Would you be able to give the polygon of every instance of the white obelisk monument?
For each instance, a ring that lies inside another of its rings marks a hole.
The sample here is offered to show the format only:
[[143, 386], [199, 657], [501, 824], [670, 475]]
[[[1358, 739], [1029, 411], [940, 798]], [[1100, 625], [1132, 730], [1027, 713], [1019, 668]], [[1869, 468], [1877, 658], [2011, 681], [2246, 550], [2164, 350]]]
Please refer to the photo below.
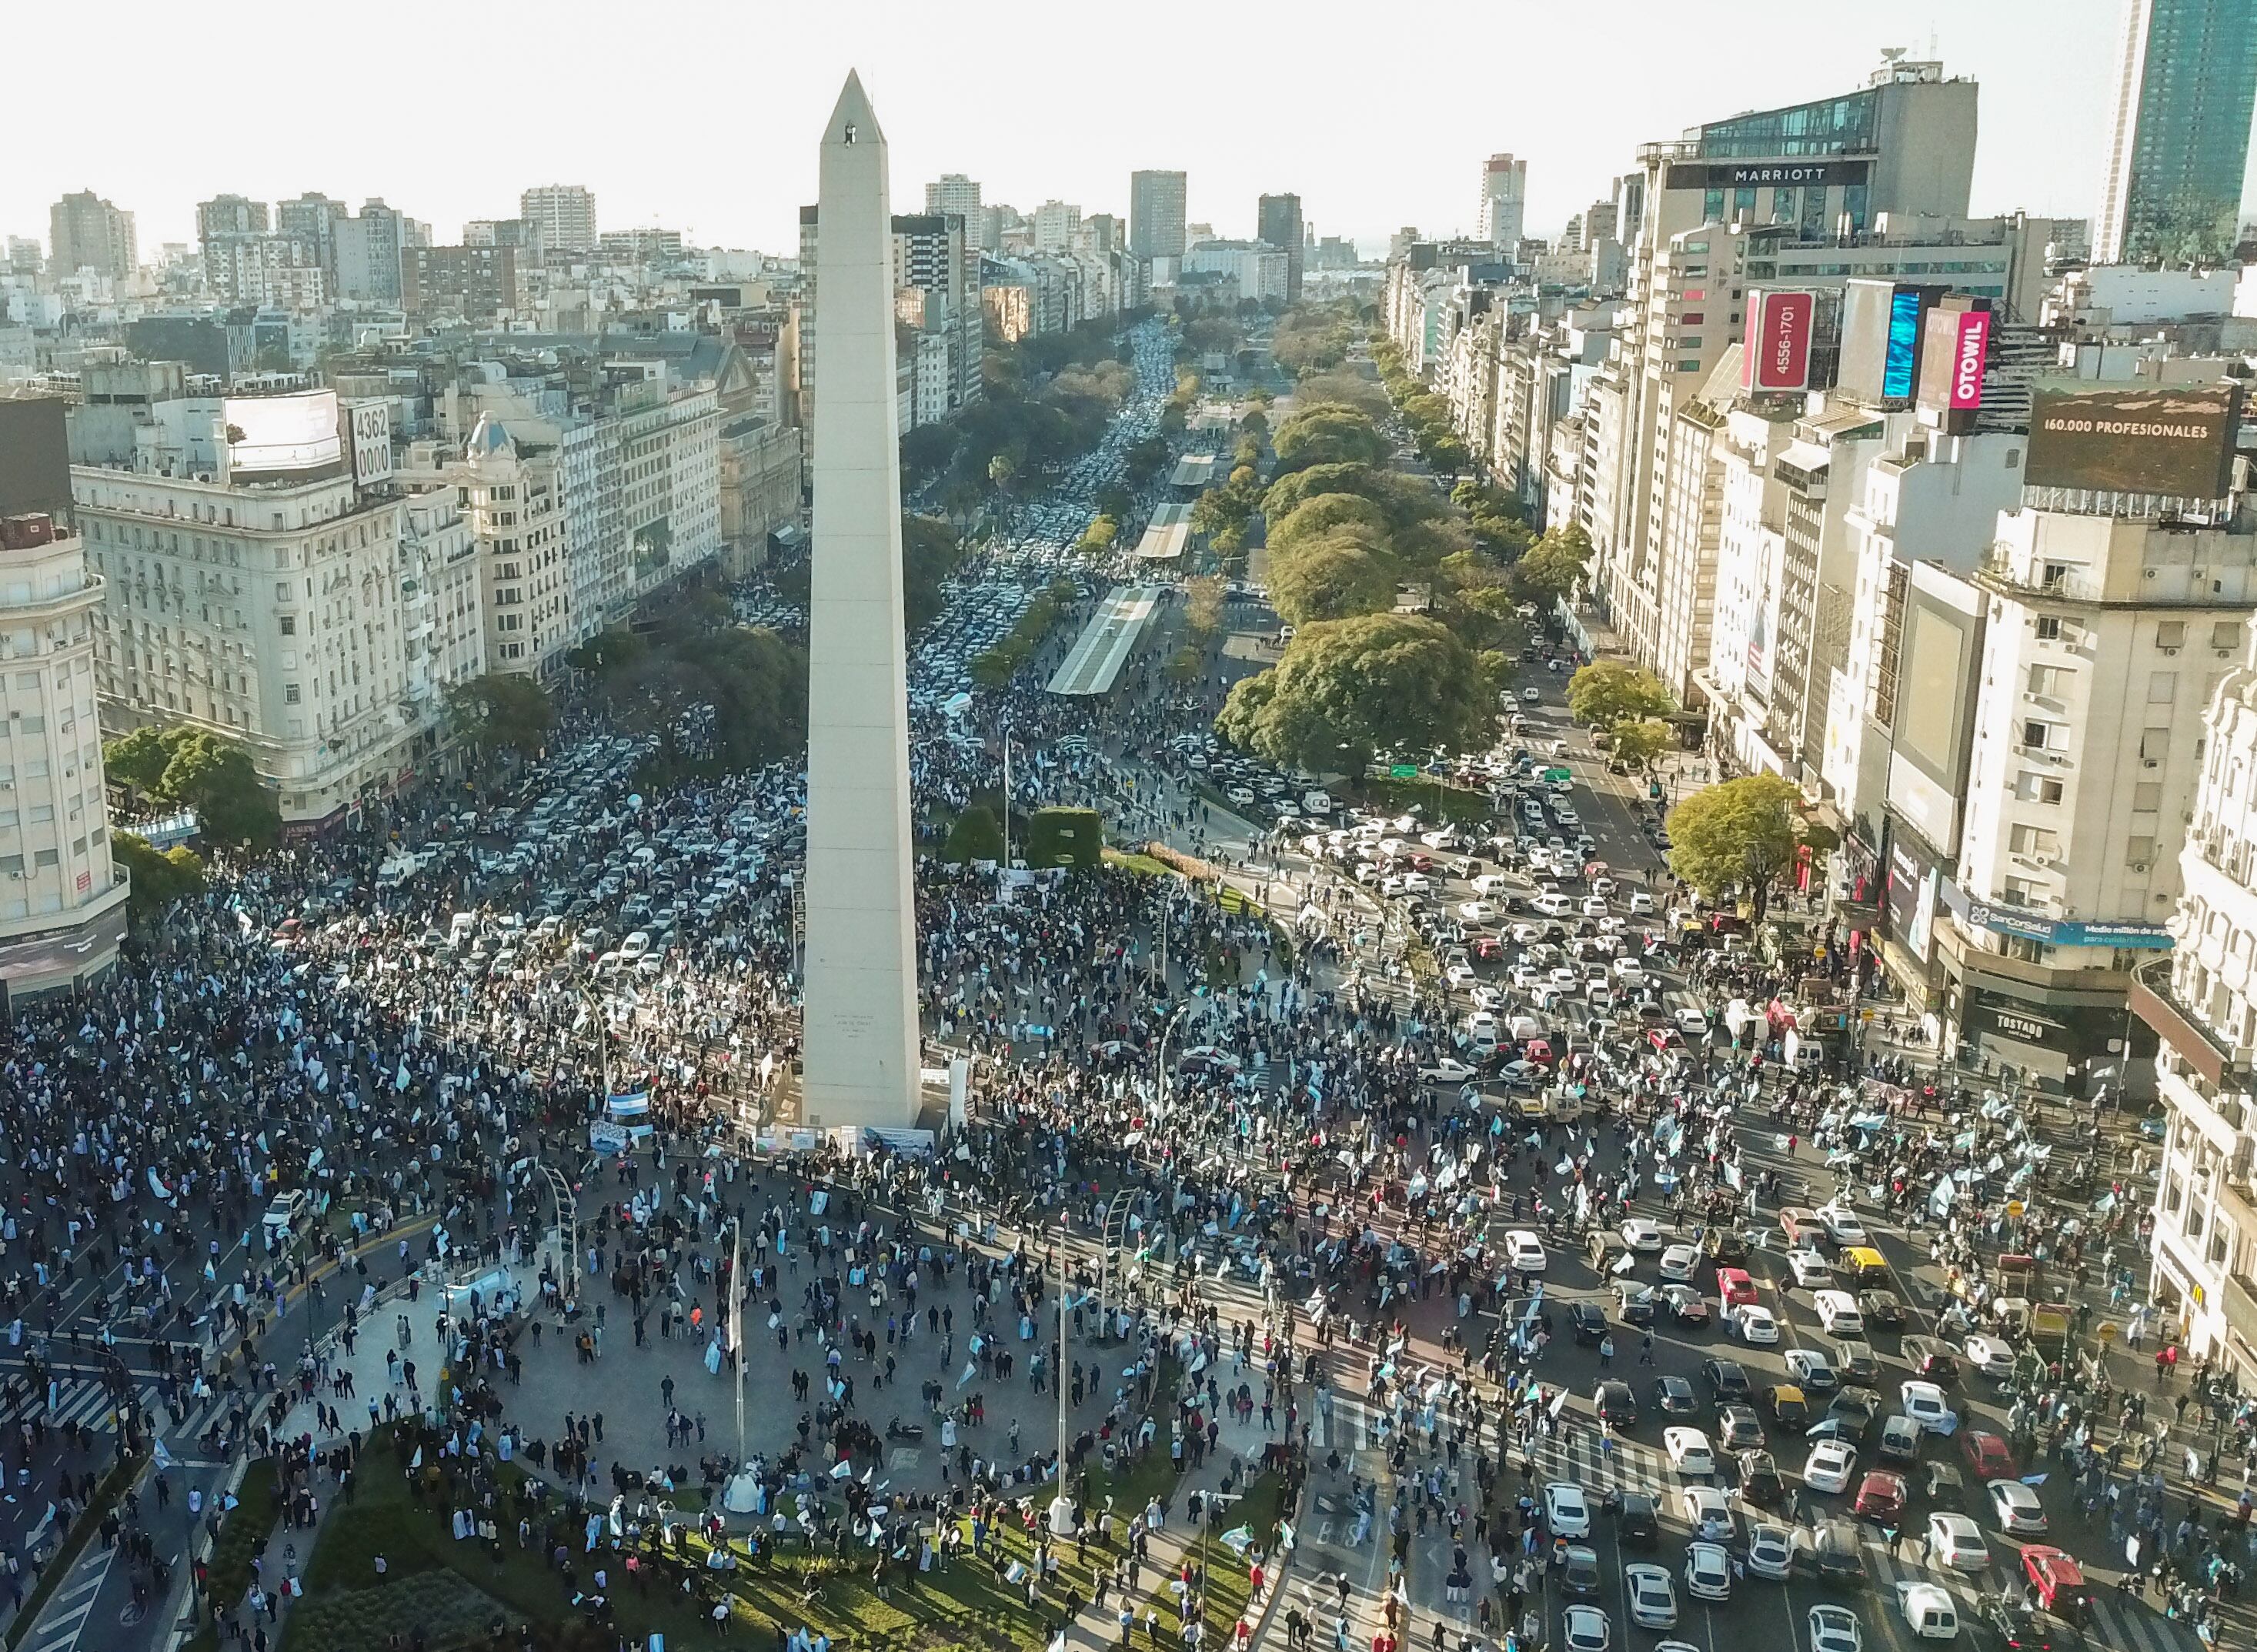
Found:
[[821, 356], [812, 415], [813, 532], [811, 584], [803, 1112], [810, 1125], [913, 1126], [920, 1092], [895, 379], [895, 296], [886, 144], [858, 76], [851, 72], [821, 141], [815, 331]]

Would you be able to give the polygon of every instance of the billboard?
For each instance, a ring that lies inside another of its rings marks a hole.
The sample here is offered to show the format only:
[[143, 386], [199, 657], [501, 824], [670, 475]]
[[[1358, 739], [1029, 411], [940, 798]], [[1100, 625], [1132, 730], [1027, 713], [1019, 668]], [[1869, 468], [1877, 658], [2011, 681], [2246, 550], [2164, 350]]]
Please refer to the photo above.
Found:
[[1893, 296], [1888, 314], [1881, 392], [1886, 399], [1909, 399], [1914, 392], [1921, 333], [1921, 321], [1928, 297], [1917, 288], [1899, 288]]
[[1825, 187], [1862, 185], [1869, 182], [1872, 163], [1867, 159], [1818, 159], [1800, 161], [1705, 162], [1674, 162], [1667, 167], [1665, 187], [1670, 190], [1770, 187]]
[[1960, 433], [1972, 428], [1974, 415], [1981, 404], [1992, 319], [1986, 300], [1952, 296], [1928, 311], [1923, 324], [1916, 403], [1934, 425]]
[[1843, 391], [1868, 401], [1906, 403], [1914, 396], [1921, 353], [1921, 321], [1928, 307], [1942, 295], [1943, 288], [1914, 286], [1885, 280], [1851, 279], [1843, 293], [1839, 369], [1836, 382]]
[[391, 439], [391, 402], [387, 399], [374, 399], [352, 402], [347, 410], [353, 473], [356, 482], [364, 486], [390, 478], [394, 472]]
[[230, 469], [236, 472], [270, 473], [310, 470], [340, 465], [343, 457], [336, 395], [331, 390], [274, 396], [223, 398], [221, 406]]
[[1743, 359], [1743, 386], [1757, 393], [1800, 392], [1808, 387], [1816, 299], [1811, 292], [1758, 291], [1751, 295]]
[[2207, 499], [2228, 493], [2241, 407], [2241, 387], [2231, 383], [2174, 387], [2077, 383], [2042, 383], [2034, 389], [2025, 486]]
[[126, 905], [121, 900], [98, 914], [83, 924], [17, 937], [0, 948], [0, 984], [52, 979], [64, 973], [81, 971], [108, 955], [114, 954], [125, 939], [128, 920]]

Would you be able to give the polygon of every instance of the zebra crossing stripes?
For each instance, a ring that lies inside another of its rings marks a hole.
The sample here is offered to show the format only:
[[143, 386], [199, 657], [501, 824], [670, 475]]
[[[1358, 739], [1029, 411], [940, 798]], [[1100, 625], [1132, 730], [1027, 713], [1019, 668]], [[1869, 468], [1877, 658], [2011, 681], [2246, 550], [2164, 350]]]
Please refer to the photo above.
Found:
[[[1978, 1621], [1981, 1600], [1997, 1597], [2013, 1579], [2014, 1547], [2010, 1539], [2006, 1557], [1994, 1550], [1992, 1565], [1984, 1573], [1975, 1574], [1942, 1566], [1916, 1564], [1895, 1555], [1867, 1528], [1861, 1550], [1866, 1570], [1887, 1611], [1894, 1612], [1896, 1587], [1900, 1583], [1924, 1582], [1942, 1586], [1954, 1597], [1964, 1623]], [[2198, 1641], [2187, 1627], [2134, 1601], [2118, 1598], [2112, 1590], [2103, 1588], [2092, 1593], [2084, 1639], [2088, 1644], [2111, 1648], [2111, 1652], [2202, 1652]]]
[[[48, 1409], [45, 1390], [20, 1401], [5, 1420], [9, 1423], [43, 1417], [51, 1427], [76, 1423], [99, 1431], [116, 1432], [116, 1403], [111, 1388], [99, 1378], [71, 1378], [60, 1380], [54, 1409]], [[141, 1385], [134, 1392], [143, 1413], [155, 1415], [163, 1409], [160, 1391], [153, 1385]]]
[[1539, 1480], [1567, 1480], [1595, 1491], [1639, 1492], [1659, 1496], [1681, 1481], [1665, 1455], [1655, 1448], [1620, 1437], [1578, 1416], [1567, 1430], [1539, 1437], [1533, 1455]]

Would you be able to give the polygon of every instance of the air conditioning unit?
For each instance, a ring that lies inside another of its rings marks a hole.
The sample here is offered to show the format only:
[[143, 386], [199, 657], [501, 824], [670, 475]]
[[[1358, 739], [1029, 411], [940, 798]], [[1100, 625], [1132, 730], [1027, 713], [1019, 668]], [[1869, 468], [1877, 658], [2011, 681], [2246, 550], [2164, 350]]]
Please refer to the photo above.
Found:
[[2160, 766], [2160, 759], [2147, 759], [2142, 760], [2143, 767], [2153, 769]]
[[2144, 874], [2149, 870], [2147, 862], [2134, 862], [2127, 864], [2127, 870], [2133, 873]]

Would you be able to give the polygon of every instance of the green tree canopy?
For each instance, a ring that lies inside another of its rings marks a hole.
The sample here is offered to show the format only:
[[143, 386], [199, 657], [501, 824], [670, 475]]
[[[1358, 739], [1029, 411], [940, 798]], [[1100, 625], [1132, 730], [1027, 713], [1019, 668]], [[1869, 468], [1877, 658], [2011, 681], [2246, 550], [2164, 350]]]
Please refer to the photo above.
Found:
[[253, 850], [272, 846], [279, 836], [279, 818], [274, 794], [258, 774], [247, 751], [223, 738], [185, 725], [141, 728], [107, 744], [103, 751], [105, 773], [156, 802], [194, 810], [198, 818], [198, 834], [208, 843], [231, 849]]
[[943, 859], [950, 864], [966, 865], [975, 861], [1001, 863], [1003, 849], [1002, 835], [996, 815], [985, 805], [975, 804], [963, 810], [957, 817], [944, 847]]
[[1588, 537], [1580, 525], [1571, 523], [1561, 528], [1546, 531], [1512, 566], [1515, 583], [1528, 600], [1548, 604], [1571, 593], [1583, 575], [1593, 550]]
[[1672, 844], [1668, 859], [1673, 872], [1711, 902], [1733, 894], [1751, 903], [1758, 916], [1765, 907], [1772, 883], [1794, 863], [1802, 800], [1798, 788], [1780, 776], [1763, 773], [1723, 781], [1693, 793], [1670, 811], [1666, 823]]
[[1489, 728], [1489, 690], [1475, 658], [1447, 627], [1424, 616], [1386, 613], [1312, 625], [1300, 631], [1276, 667], [1235, 684], [1216, 724], [1223, 738], [1275, 763], [1327, 772], [1357, 772], [1380, 750], [1462, 750], [1485, 738]]
[[1673, 733], [1667, 724], [1650, 719], [1619, 721], [1612, 725], [1612, 753], [1633, 771], [1644, 770], [1673, 743]]
[[490, 673], [469, 682], [454, 685], [446, 691], [446, 717], [458, 736], [483, 753], [510, 750], [527, 758], [538, 754], [554, 722], [555, 710], [546, 691], [528, 676]]
[[1277, 427], [1271, 445], [1281, 471], [1298, 470], [1313, 465], [1353, 462], [1378, 465], [1388, 457], [1389, 445], [1366, 413], [1343, 404], [1318, 404], [1298, 409]]
[[1264, 516], [1273, 526], [1307, 500], [1332, 492], [1361, 496], [1378, 506], [1392, 528], [1399, 529], [1439, 516], [1445, 503], [1433, 488], [1420, 480], [1362, 462], [1344, 462], [1313, 465], [1276, 478], [1262, 498]]
[[1610, 726], [1621, 721], [1663, 717], [1673, 708], [1671, 695], [1658, 678], [1644, 668], [1606, 660], [1582, 666], [1569, 681], [1566, 698], [1571, 714], [1578, 723], [1590, 726]]
[[154, 794], [172, 755], [172, 748], [166, 741], [166, 731], [155, 725], [145, 725], [105, 744], [103, 754], [106, 779], [138, 792]]
[[159, 852], [146, 839], [130, 832], [119, 831], [113, 834], [112, 859], [127, 871], [131, 883], [128, 910], [136, 920], [146, 920], [161, 914], [178, 900], [200, 894], [205, 886], [205, 869], [202, 858], [183, 844]]
[[1340, 366], [1356, 337], [1355, 319], [1352, 309], [1339, 304], [1306, 304], [1293, 305], [1277, 321], [1271, 336], [1271, 357], [1282, 371], [1299, 377]]
[[1313, 538], [1305, 538], [1281, 553], [1273, 545], [1269, 560], [1269, 586], [1272, 604], [1282, 618], [1296, 626], [1382, 611], [1392, 608], [1401, 564], [1367, 529], [1348, 526]]
[[1298, 544], [1327, 536], [1342, 528], [1358, 530], [1376, 541], [1383, 538], [1390, 526], [1384, 512], [1369, 498], [1353, 493], [1327, 493], [1306, 498], [1282, 519], [1271, 519], [1266, 542], [1273, 556]]
[[1386, 412], [1390, 400], [1382, 385], [1347, 365], [1302, 376], [1296, 388], [1296, 399], [1312, 404], [1336, 403], [1353, 406], [1376, 420]]

